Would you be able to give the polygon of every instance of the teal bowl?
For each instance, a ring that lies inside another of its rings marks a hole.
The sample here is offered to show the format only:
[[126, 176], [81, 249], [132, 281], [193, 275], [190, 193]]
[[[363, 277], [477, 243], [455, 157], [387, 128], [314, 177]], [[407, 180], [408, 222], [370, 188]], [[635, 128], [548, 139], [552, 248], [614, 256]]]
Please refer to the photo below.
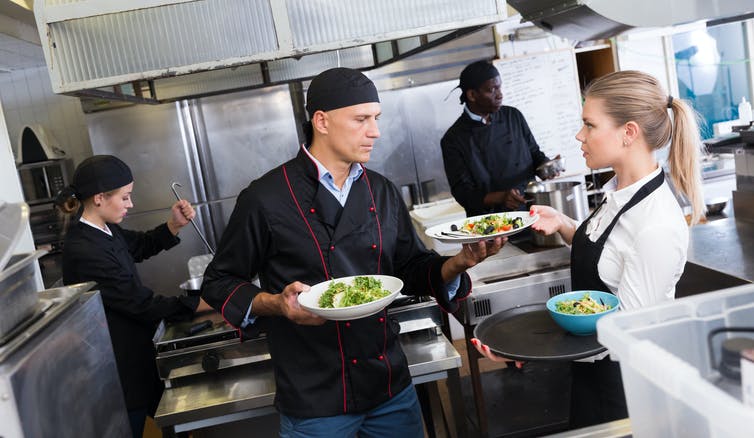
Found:
[[[554, 296], [546, 302], [546, 306], [551, 316], [556, 323], [565, 330], [575, 335], [583, 336], [590, 335], [595, 333], [597, 320], [605, 315], [616, 311], [619, 307], [620, 301], [616, 295], [607, 292], [586, 290], [568, 292]], [[556, 303], [569, 300], [578, 300], [582, 298], [585, 293], [589, 293], [590, 297], [596, 301], [612, 306], [609, 310], [599, 313], [584, 315], [574, 315], [562, 313], [556, 310]]]

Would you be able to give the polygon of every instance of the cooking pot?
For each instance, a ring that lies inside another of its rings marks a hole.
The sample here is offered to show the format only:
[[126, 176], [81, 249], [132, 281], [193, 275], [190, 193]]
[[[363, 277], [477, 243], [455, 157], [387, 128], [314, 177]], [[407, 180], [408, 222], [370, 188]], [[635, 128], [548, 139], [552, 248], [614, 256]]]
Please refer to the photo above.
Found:
[[201, 296], [201, 287], [203, 280], [203, 276], [199, 277], [194, 277], [182, 283], [179, 287], [186, 292], [188, 296]]
[[727, 205], [728, 199], [723, 197], [715, 198], [706, 200], [705, 202], [707, 210], [707, 215], [717, 215], [721, 214]]
[[[532, 181], [527, 187], [525, 191], [527, 198], [527, 203], [550, 206], [562, 213], [578, 221], [582, 221], [588, 216], [588, 202], [585, 188], [582, 183], [573, 181], [559, 182], [536, 182]], [[547, 236], [538, 233], [534, 233], [533, 241], [535, 245], [542, 246], [561, 246], [566, 244], [558, 233]]]

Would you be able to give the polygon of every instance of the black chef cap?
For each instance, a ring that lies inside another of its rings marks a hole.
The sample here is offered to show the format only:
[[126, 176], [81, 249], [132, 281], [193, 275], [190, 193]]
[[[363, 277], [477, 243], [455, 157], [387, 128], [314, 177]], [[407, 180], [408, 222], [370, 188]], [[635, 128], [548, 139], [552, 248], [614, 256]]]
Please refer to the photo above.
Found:
[[377, 90], [373, 82], [358, 70], [340, 67], [327, 70], [319, 74], [312, 80], [307, 92], [306, 110], [311, 118], [317, 110], [328, 111], [364, 103], [379, 102]]
[[82, 161], [76, 169], [73, 176], [71, 188], [77, 199], [82, 200], [86, 199], [96, 194], [111, 191], [127, 185], [133, 182], [133, 177], [129, 167], [123, 161], [112, 155], [96, 155]]
[[499, 76], [499, 72], [496, 67], [486, 60], [480, 60], [466, 66], [461, 73], [459, 86], [462, 92], [460, 97], [461, 103], [466, 103], [466, 91], [470, 89], [474, 90], [479, 88], [482, 84], [488, 80]]

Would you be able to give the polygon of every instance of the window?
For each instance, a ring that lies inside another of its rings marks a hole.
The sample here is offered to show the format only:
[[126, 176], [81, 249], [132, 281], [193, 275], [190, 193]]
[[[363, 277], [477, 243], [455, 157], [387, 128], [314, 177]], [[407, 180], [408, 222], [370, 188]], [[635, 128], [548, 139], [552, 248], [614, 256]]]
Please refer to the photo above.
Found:
[[704, 139], [713, 137], [713, 124], [720, 122], [738, 119], [738, 104], [743, 96], [750, 102], [751, 95], [748, 59], [746, 48], [746, 35], [743, 22], [734, 22], [673, 35], [673, 43], [680, 98], [689, 100], [703, 119], [700, 124], [701, 134]]

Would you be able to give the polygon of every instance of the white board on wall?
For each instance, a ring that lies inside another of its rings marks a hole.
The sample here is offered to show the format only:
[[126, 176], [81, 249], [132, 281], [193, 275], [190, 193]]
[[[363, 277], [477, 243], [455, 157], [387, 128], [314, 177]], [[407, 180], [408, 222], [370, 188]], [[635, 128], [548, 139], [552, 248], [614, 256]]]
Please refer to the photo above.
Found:
[[582, 103], [574, 52], [571, 48], [495, 60], [494, 64], [500, 73], [504, 105], [513, 106], [522, 112], [537, 142], [544, 153], [551, 158], [559, 154], [565, 158], [566, 171], [564, 175], [582, 174], [588, 171], [580, 149], [581, 144], [574, 137], [582, 126], [581, 115]]

